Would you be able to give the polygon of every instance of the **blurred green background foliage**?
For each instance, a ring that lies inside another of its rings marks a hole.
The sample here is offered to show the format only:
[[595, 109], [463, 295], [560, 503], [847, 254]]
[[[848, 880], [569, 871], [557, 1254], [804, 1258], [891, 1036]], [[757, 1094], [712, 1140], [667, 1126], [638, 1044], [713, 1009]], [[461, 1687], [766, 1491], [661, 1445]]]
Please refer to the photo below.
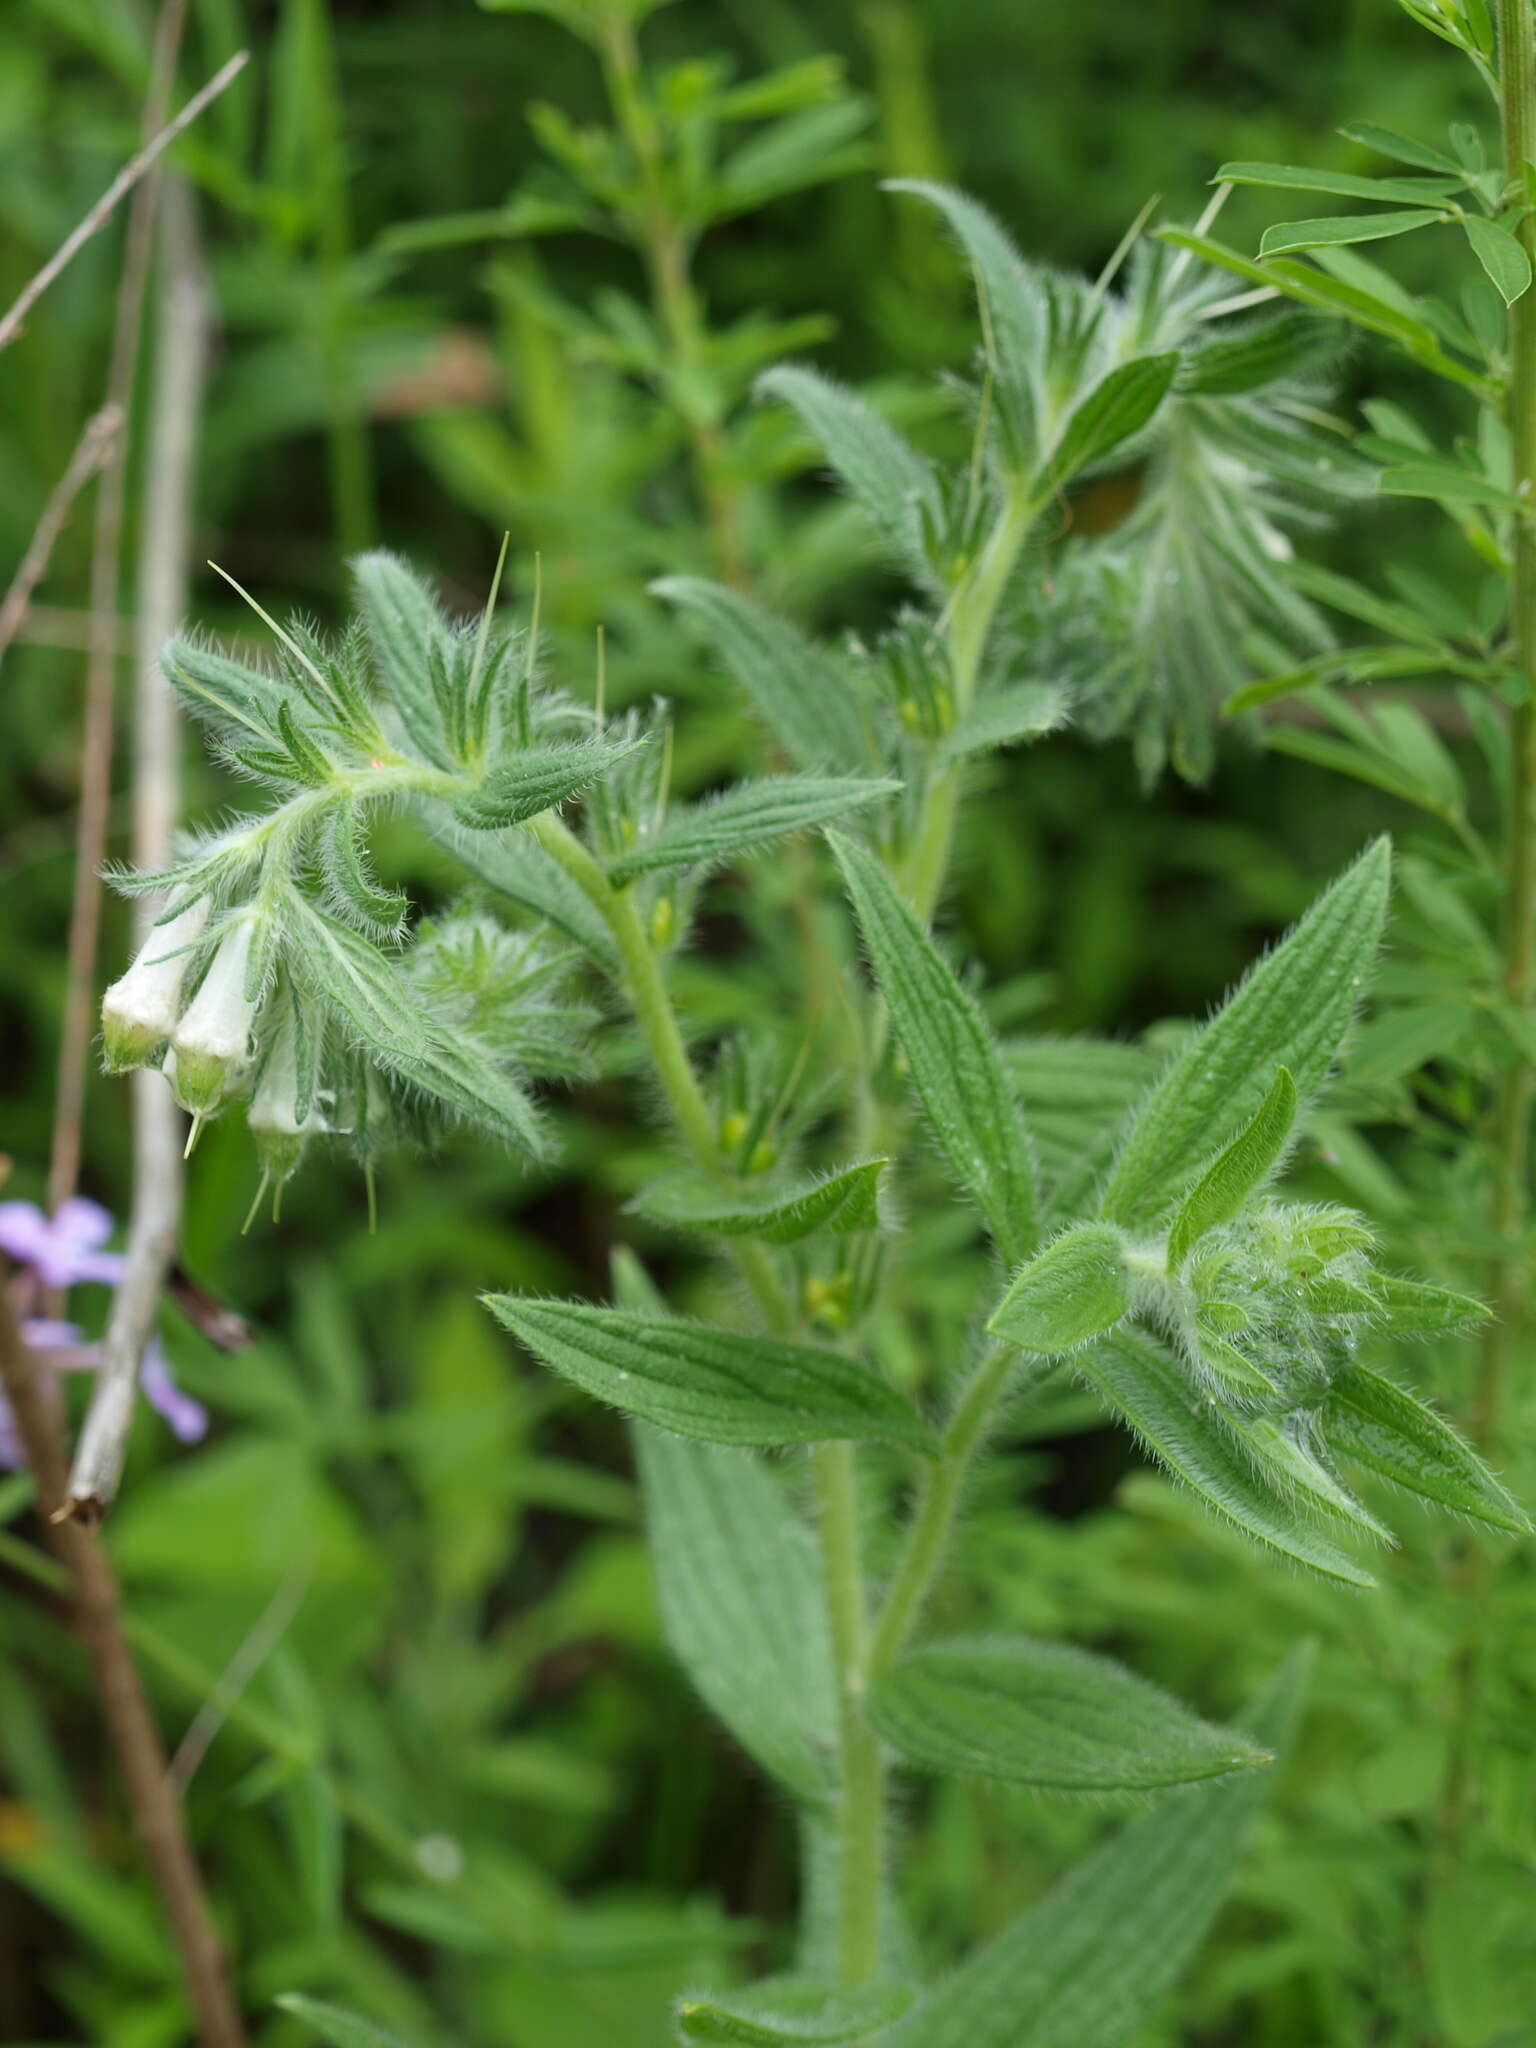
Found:
[[[624, 122], [623, 56], [571, 34], [563, 2], [480, 10], [465, 0], [192, 0], [182, 94], [243, 45], [255, 60], [174, 159], [193, 189], [218, 328], [199, 453], [196, 543], [272, 608], [342, 618], [347, 554], [379, 542], [432, 571], [457, 609], [478, 606], [507, 529], [511, 588], [526, 603], [538, 551], [553, 666], [580, 688], [605, 629], [609, 701], [676, 700], [682, 788], [726, 778], [750, 745], [744, 717], [646, 584], [671, 571], [727, 575], [813, 626], [858, 629], [887, 577], [784, 415], [751, 405], [755, 371], [786, 354], [817, 360], [937, 446], [951, 429], [934, 381], [970, 348], [967, 281], [928, 215], [880, 192], [884, 175], [949, 178], [991, 205], [1029, 254], [1095, 272], [1149, 198], [1188, 219], [1223, 158], [1359, 163], [1335, 127], [1361, 114], [1419, 135], [1479, 113], [1430, 40], [1381, 0], [1016, 6], [1004, 0], [677, 0], [638, 29], [642, 63], [699, 210], [684, 298], [645, 209], [594, 203], [607, 128]], [[620, 1212], [660, 1146], [613, 1071], [556, 1103], [561, 1163], [538, 1173], [466, 1143], [383, 1170], [377, 1234], [345, 1170], [313, 1167], [293, 1184], [281, 1223], [239, 1234], [256, 1175], [243, 1125], [212, 1127], [193, 1162], [185, 1266], [258, 1329], [252, 1350], [221, 1358], [173, 1313], [165, 1337], [215, 1427], [191, 1453], [144, 1415], [110, 1539], [172, 1741], [252, 1637], [264, 1655], [195, 1770], [190, 1808], [260, 2040], [280, 2048], [312, 2037], [270, 2002], [295, 1987], [371, 2009], [423, 2040], [513, 2048], [660, 2048], [677, 1988], [768, 1963], [796, 1881], [791, 1820], [711, 1723], [660, 1643], [623, 1426], [528, 1367], [474, 1303], [486, 1287], [602, 1293], [611, 1244], [629, 1237], [686, 1302], [688, 1265]], [[1289, 1578], [1210, 1525], [1074, 1396], [1020, 1421], [1021, 1459], [993, 1472], [966, 1540], [976, 1619], [1093, 1638], [1213, 1711], [1231, 1711], [1303, 1633], [1323, 1648], [1303, 1742], [1212, 1946], [1145, 2047], [1536, 2043], [1536, 1661], [1501, 1675], [1487, 1826], [1426, 1926], [1419, 1822], [1442, 1773], [1455, 1537], [1418, 1520], [1387, 1591], [1369, 1599]], [[1372, 831], [1406, 822], [1390, 798], [1230, 737], [1207, 784], [1141, 786], [1127, 750], [1066, 737], [1000, 764], [966, 814], [949, 925], [993, 980], [1002, 1031], [1135, 1033], [1201, 1013]], [[113, 1792], [77, 1658], [12, 1535], [0, 1536], [0, 2038], [161, 2048], [188, 2038], [172, 1959]], [[76, 512], [6, 672], [0, 775], [0, 1122], [14, 1196], [42, 1192], [64, 978], [90, 521]], [[134, 148], [149, 36], [133, 0], [11, 0], [0, 19], [0, 303], [9, 303]], [[0, 360], [0, 564], [18, 559], [104, 382], [121, 223], [90, 243]], [[1104, 1824], [1104, 1813], [974, 1786], [915, 1797], [913, 1916], [932, 1955], [948, 1955], [1016, 1911]], [[1305, 1179], [1370, 1208], [1409, 1264], [1445, 1268], [1445, 1214], [1397, 1173], [1414, 1114], [1392, 1072]], [[711, 891], [692, 997], [724, 1024], [768, 1003], [794, 938], [771, 875]], [[1323, 557], [1351, 569], [1368, 547], [1463, 576], [1422, 507], [1382, 505], [1325, 537]], [[128, 1096], [97, 1075], [88, 1094], [86, 1189], [121, 1212], [127, 1203]], [[449, 879], [405, 831], [385, 833], [380, 864], [431, 898]], [[1394, 396], [1405, 372], [1363, 350], [1343, 363], [1340, 413], [1363, 388]], [[249, 631], [226, 586], [200, 571], [192, 611], [236, 639]], [[189, 749], [187, 813], [210, 817], [234, 795]], [[1536, 1622], [1528, 1577], [1505, 1582], [1507, 1636]], [[1222, 231], [1249, 247], [1263, 195], [1237, 194]], [[114, 972], [128, 945], [124, 906], [109, 906], [102, 954]], [[1454, 1346], [1423, 1377], [1457, 1406]], [[1124, 516], [1111, 481], [1081, 516]]]

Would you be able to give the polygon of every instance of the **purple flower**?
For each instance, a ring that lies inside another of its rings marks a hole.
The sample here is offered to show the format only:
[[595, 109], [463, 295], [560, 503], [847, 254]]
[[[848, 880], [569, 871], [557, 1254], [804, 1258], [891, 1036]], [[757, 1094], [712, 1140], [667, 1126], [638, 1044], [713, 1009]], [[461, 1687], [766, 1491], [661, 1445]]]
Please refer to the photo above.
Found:
[[52, 1219], [37, 1204], [22, 1200], [0, 1201], [0, 1252], [31, 1268], [46, 1287], [60, 1289], [82, 1282], [99, 1282], [116, 1286], [124, 1274], [124, 1255], [101, 1250], [115, 1227], [109, 1211], [91, 1200], [76, 1196], [65, 1201]]
[[[35, 1203], [19, 1200], [0, 1202], [0, 1251], [29, 1269], [43, 1288], [62, 1289], [90, 1280], [116, 1286], [127, 1263], [122, 1255], [101, 1250], [115, 1227], [110, 1212], [84, 1197], [74, 1197], [64, 1203], [52, 1219]], [[184, 1444], [199, 1441], [208, 1429], [208, 1412], [175, 1383], [158, 1339], [151, 1337], [141, 1358], [139, 1380], [146, 1399]], [[21, 1330], [25, 1343], [56, 1371], [95, 1370], [101, 1363], [100, 1347], [87, 1341], [81, 1329], [70, 1321], [22, 1313]], [[0, 1396], [0, 1468], [16, 1469], [25, 1462], [11, 1410]]]

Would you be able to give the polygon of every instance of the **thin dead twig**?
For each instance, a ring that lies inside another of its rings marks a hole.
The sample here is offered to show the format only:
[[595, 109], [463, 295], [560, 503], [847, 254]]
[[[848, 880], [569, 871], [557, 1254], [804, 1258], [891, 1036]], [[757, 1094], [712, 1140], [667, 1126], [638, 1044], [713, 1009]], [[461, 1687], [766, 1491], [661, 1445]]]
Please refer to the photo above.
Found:
[[249, 61], [249, 51], [241, 51], [231, 58], [168, 124], [164, 122], [164, 99], [156, 124], [160, 131], [148, 130], [152, 137], [118, 174], [101, 198], [35, 277], [26, 285], [0, 323], [0, 350], [14, 340], [31, 308], [87, 241], [104, 227], [118, 204], [142, 181], [163, 153], [231, 83]]
[[[116, 624], [119, 601], [121, 543], [126, 487], [127, 416], [138, 362], [159, 179], [152, 162], [143, 174], [130, 202], [106, 398], [124, 417], [124, 427], [102, 469], [97, 495], [90, 589], [92, 624], [81, 735], [81, 774], [75, 872], [67, 951], [68, 971], [60, 1045], [48, 1186], [48, 1206], [55, 1211], [76, 1190], [80, 1165], [88, 1051], [92, 1027], [94, 984], [112, 767]], [[144, 136], [153, 138], [164, 127], [186, 15], [186, 0], [165, 0], [157, 21], [143, 121]]]
[[77, 496], [109, 457], [122, 425], [121, 409], [109, 403], [89, 419], [64, 473], [46, 503], [31, 540], [0, 607], [0, 663], [27, 614], [32, 594], [47, 569], [55, 544]]
[[59, 1518], [67, 1482], [62, 1430], [40, 1387], [34, 1362], [24, 1343], [8, 1293], [0, 1286], [0, 1379], [37, 1487], [37, 1498], [51, 1545], [70, 1575], [75, 1625], [93, 1664], [102, 1710], [145, 1852], [166, 1906], [204, 2048], [244, 2048], [244, 2030], [228, 1984], [223, 1953], [209, 1913], [198, 1868], [186, 1832], [183, 1812], [124, 1632], [115, 1576], [94, 1532], [79, 1522]]

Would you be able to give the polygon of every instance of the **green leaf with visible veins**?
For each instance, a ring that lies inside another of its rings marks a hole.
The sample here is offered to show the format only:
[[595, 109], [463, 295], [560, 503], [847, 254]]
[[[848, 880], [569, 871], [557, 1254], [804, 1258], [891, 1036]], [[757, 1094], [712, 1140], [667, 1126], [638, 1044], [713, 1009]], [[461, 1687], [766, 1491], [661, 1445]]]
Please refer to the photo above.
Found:
[[933, 1437], [907, 1399], [871, 1368], [840, 1353], [729, 1331], [675, 1317], [635, 1315], [587, 1304], [487, 1294], [486, 1305], [549, 1369], [633, 1416], [702, 1441], [760, 1447], [845, 1439], [886, 1441], [933, 1454]]
[[663, 825], [653, 838], [641, 841], [607, 864], [611, 880], [621, 883], [643, 873], [668, 868], [715, 864], [757, 849], [799, 830], [828, 824], [848, 813], [899, 791], [900, 783], [886, 779], [843, 777], [782, 776], [743, 784]]
[[1270, 1176], [1283, 1152], [1293, 1126], [1298, 1106], [1295, 1084], [1288, 1070], [1281, 1066], [1274, 1083], [1249, 1124], [1211, 1164], [1182, 1203], [1168, 1236], [1167, 1269], [1175, 1273], [1198, 1237], [1234, 1217], [1250, 1194]]
[[[1126, 2048], [1160, 2007], [1214, 1921], [1244, 1852], [1246, 1838], [1276, 1773], [1262, 1769], [1162, 1800], [1091, 1852], [1050, 1894], [967, 1959], [923, 1997], [893, 2035], [888, 2048]], [[1307, 1658], [1293, 1654], [1251, 1719], [1252, 1732], [1261, 1748], [1279, 1753], [1287, 1744], [1305, 1682]]]
[[1371, 1575], [1301, 1517], [1288, 1494], [1259, 1474], [1222, 1422], [1202, 1400], [1185, 1373], [1153, 1339], [1127, 1331], [1107, 1338], [1073, 1356], [1072, 1365], [1133, 1428], [1152, 1453], [1224, 1518], [1253, 1539], [1325, 1577], [1363, 1588], [1377, 1583]]
[[972, 1774], [1067, 1791], [1150, 1790], [1217, 1777], [1266, 1763], [1269, 1756], [1247, 1738], [1199, 1719], [1172, 1696], [1111, 1660], [1059, 1643], [1020, 1637], [958, 1637], [920, 1645], [876, 1681], [867, 1704], [871, 1724], [905, 1761], [936, 1772]]
[[1390, 884], [1390, 845], [1381, 838], [1326, 892], [1267, 958], [1257, 965], [1177, 1059], [1134, 1115], [1103, 1201], [1105, 1218], [1132, 1228], [1156, 1224], [1215, 1148], [1230, 1143], [1256, 1114], [1281, 1064], [1292, 1074], [1300, 1102], [1307, 1102], [1320, 1091], [1348, 1030], [1371, 969], [1387, 909]]
[[682, 1177], [647, 1187], [631, 1206], [649, 1220], [676, 1228], [725, 1237], [754, 1236], [776, 1244], [797, 1243], [820, 1229], [841, 1233], [879, 1226], [878, 1188], [887, 1160], [876, 1158], [784, 1190], [725, 1191], [698, 1177]]
[[1523, 1534], [1532, 1531], [1531, 1519], [1475, 1452], [1446, 1421], [1411, 1394], [1383, 1376], [1357, 1364], [1337, 1380], [1329, 1393], [1324, 1425], [1330, 1446], [1343, 1458], [1350, 1459], [1407, 1490], [1502, 1530]]
[[1064, 484], [1080, 472], [1092, 468], [1151, 421], [1171, 387], [1181, 359], [1177, 351], [1135, 358], [1117, 366], [1082, 400], [1067, 421], [1051, 455], [1050, 468], [1057, 481]]
[[1070, 1230], [1054, 1240], [1016, 1275], [988, 1324], [988, 1330], [1024, 1350], [1044, 1355], [1065, 1353], [1103, 1334], [1124, 1318], [1130, 1308], [1129, 1285], [1121, 1233], [1108, 1225], [1084, 1225]]
[[827, 833], [847, 885], [873, 970], [932, 1132], [979, 1211], [1004, 1258], [1012, 1262], [1030, 1249], [1037, 1233], [1037, 1202], [1033, 1159], [996, 1042], [980, 1012], [872, 854], [840, 833]]
[[1402, 235], [1445, 220], [1447, 216], [1438, 212], [1421, 209], [1366, 215], [1338, 215], [1276, 224], [1264, 232], [1260, 246], [1260, 258], [1311, 248], [1352, 244]]
[[761, 1982], [738, 1992], [682, 1998], [674, 2012], [683, 2041], [723, 2044], [748, 2044], [748, 2048], [791, 2048], [791, 2044], [835, 2044], [861, 2042], [879, 2036], [904, 2014], [913, 1995], [906, 1986], [881, 1983], [853, 1991], [830, 1984], [787, 1978]]
[[642, 742], [595, 738], [530, 748], [492, 766], [476, 788], [453, 804], [453, 815], [460, 824], [473, 831], [500, 829], [522, 823], [570, 799], [599, 779]]

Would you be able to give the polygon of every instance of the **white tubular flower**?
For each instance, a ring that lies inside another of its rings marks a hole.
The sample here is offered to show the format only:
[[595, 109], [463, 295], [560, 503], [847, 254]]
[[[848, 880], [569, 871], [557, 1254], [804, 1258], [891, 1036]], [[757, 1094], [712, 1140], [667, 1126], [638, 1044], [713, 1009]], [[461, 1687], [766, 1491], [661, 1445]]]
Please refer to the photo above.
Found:
[[302, 1124], [298, 1114], [297, 1032], [291, 1008], [286, 1010], [255, 1089], [247, 1120], [254, 1138], [264, 1174], [280, 1187], [295, 1171], [308, 1135], [328, 1127], [318, 1105], [312, 1104]]
[[210, 913], [210, 901], [205, 897], [164, 925], [153, 930], [126, 972], [106, 990], [102, 1006], [104, 1056], [108, 1070], [117, 1071], [145, 1064], [172, 1033], [180, 1007], [181, 991], [191, 959], [190, 948], [201, 934]]
[[222, 940], [203, 981], [173, 1033], [165, 1071], [179, 1102], [196, 1117], [210, 1114], [231, 1093], [247, 1063], [249, 1041], [257, 1007], [246, 987], [253, 933], [253, 922], [246, 917]]

